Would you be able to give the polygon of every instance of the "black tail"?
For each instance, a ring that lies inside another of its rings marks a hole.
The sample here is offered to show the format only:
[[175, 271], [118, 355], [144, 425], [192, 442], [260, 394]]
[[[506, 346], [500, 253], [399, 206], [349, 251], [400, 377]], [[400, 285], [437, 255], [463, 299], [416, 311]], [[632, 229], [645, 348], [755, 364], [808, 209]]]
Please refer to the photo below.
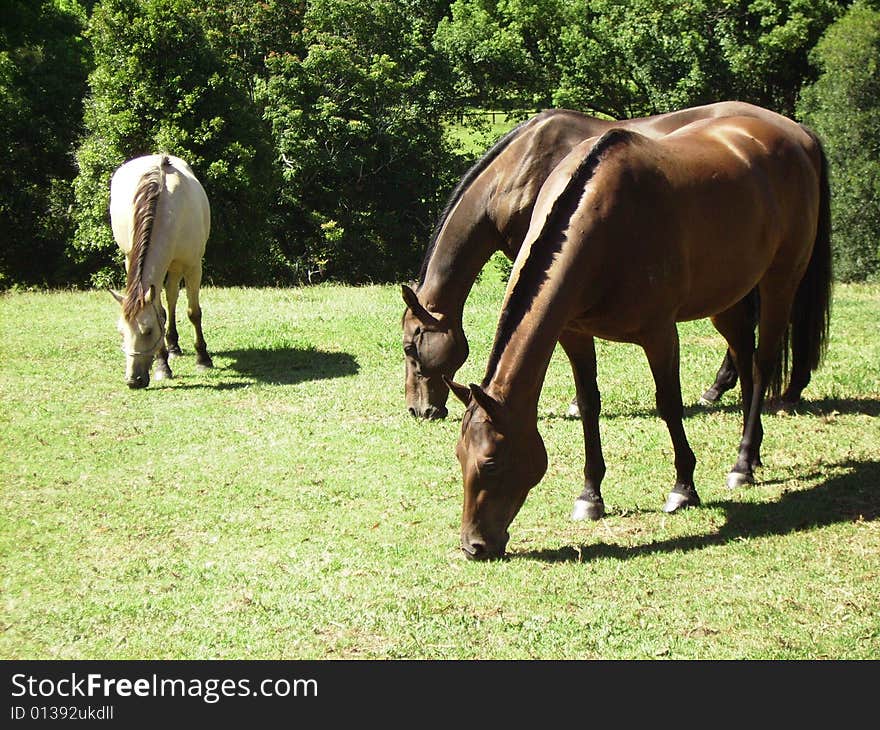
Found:
[[781, 359], [781, 369], [773, 379], [770, 388], [770, 395], [774, 397], [780, 394], [783, 377], [787, 377], [789, 370], [789, 362], [796, 363], [805, 375], [818, 369], [826, 351], [831, 313], [832, 275], [830, 192], [827, 159], [820, 139], [811, 131], [804, 128], [817, 145], [821, 158], [820, 181], [820, 205], [816, 237], [810, 261], [797, 291], [790, 318], [790, 336], [786, 336]]

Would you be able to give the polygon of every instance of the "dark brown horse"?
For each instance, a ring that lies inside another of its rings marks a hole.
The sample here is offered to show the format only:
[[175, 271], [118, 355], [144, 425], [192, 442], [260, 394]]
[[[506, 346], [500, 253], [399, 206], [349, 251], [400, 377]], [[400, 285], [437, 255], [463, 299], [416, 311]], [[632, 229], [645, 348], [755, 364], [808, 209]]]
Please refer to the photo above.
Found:
[[[753, 481], [762, 439], [761, 410], [767, 392], [778, 393], [790, 351], [804, 362], [818, 363], [827, 335], [831, 287], [829, 197], [825, 156], [817, 137], [792, 121], [780, 124], [758, 118], [737, 117], [699, 121], [658, 139], [620, 128], [576, 146], [547, 179], [536, 201], [530, 227], [510, 278], [483, 385], [448, 384], [466, 405], [457, 452], [465, 483], [460, 545], [472, 559], [503, 556], [510, 526], [529, 492], [546, 471], [547, 455], [537, 427], [537, 405], [546, 370], [558, 340], [571, 361], [585, 436], [585, 485], [572, 517], [598, 519], [605, 513], [600, 485], [606, 471], [599, 436], [600, 397], [596, 381], [594, 337], [639, 344], [646, 353], [656, 385], [656, 406], [670, 433], [677, 479], [663, 509], [668, 512], [700, 503], [693, 479], [696, 460], [683, 430], [677, 322], [709, 317], [725, 338], [740, 373], [745, 424], [737, 458], [727, 480], [730, 488]], [[747, 295], [757, 287], [760, 300], [757, 350], [750, 319], [744, 311]]]
[[[617, 127], [632, 129], [656, 138], [699, 119], [738, 116], [758, 117], [776, 121], [785, 119], [768, 110], [741, 102], [722, 102], [655, 116], [615, 122], [565, 110], [549, 110], [525, 121], [501, 139], [464, 175], [449, 200], [435, 228], [423, 261], [417, 290], [404, 286], [403, 346], [406, 364], [406, 404], [411, 415], [424, 418], [444, 418], [447, 414], [446, 404], [449, 391], [442, 378], [452, 378], [468, 357], [468, 344], [462, 325], [463, 305], [481, 269], [495, 251], [503, 251], [511, 260], [516, 257], [526, 233], [537, 194], [550, 172], [578, 143]], [[728, 351], [713, 385], [703, 394], [703, 400], [713, 402], [736, 384], [737, 372]], [[791, 383], [782, 400], [795, 404], [810, 378], [810, 368], [796, 359], [793, 365]]]

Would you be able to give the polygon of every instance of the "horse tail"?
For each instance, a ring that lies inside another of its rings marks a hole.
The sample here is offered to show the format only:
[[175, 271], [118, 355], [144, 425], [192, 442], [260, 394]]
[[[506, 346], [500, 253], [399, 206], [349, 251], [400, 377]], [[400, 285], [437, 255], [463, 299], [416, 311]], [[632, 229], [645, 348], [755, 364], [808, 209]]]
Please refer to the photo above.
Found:
[[770, 396], [775, 397], [780, 396], [782, 382], [789, 369], [789, 362], [801, 364], [805, 376], [818, 369], [825, 355], [829, 334], [833, 277], [832, 268], [830, 190], [827, 157], [821, 141], [816, 134], [802, 125], [817, 147], [820, 160], [819, 176], [820, 196], [816, 235], [810, 260], [796, 292], [789, 323], [789, 331], [786, 336], [779, 368], [770, 385]]
[[165, 167], [170, 164], [168, 155], [163, 154], [156, 166], [150, 169], [142, 175], [135, 189], [132, 206], [131, 244], [125, 296], [123, 303], [123, 315], [130, 320], [144, 307], [146, 294], [142, 279], [144, 265], [151, 240], [159, 198], [165, 186]]

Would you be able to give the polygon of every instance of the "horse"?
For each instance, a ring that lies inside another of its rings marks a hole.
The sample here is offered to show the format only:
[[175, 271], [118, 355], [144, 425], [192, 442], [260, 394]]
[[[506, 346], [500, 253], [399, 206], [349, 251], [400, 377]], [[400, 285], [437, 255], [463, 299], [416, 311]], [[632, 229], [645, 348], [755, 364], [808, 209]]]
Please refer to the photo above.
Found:
[[[726, 482], [731, 489], [753, 482], [763, 435], [761, 412], [766, 395], [779, 392], [791, 356], [815, 364], [825, 351], [830, 317], [831, 275], [828, 165], [820, 139], [797, 123], [779, 124], [757, 117], [731, 117], [694, 122], [656, 140], [631, 128], [616, 128], [580, 144], [553, 170], [538, 194], [527, 233], [509, 279], [483, 383], [466, 386], [447, 378], [447, 384], [466, 407], [456, 448], [465, 490], [459, 543], [469, 559], [503, 558], [512, 521], [547, 467], [547, 453], [538, 430], [537, 405], [548, 365], [558, 340], [572, 364], [585, 439], [584, 489], [576, 501], [572, 519], [599, 519], [606, 513], [600, 487], [606, 471], [599, 435], [600, 395], [597, 385], [594, 338], [639, 344], [646, 354], [656, 387], [656, 407], [672, 438], [676, 481], [662, 509], [669, 513], [701, 504], [693, 479], [696, 460], [683, 428], [677, 322], [709, 317], [726, 340], [740, 376], [744, 426], [737, 456]], [[759, 299], [758, 344], [747, 312], [748, 294], [757, 288]]]
[[[176, 324], [176, 308], [181, 280], [185, 281], [189, 319], [194, 328], [197, 365], [200, 369], [214, 367], [203, 336], [199, 291], [202, 275], [202, 262], [210, 229], [210, 207], [205, 191], [188, 164], [180, 158], [165, 153], [134, 158], [117, 168], [111, 178], [109, 208], [114, 239], [125, 255], [126, 285], [124, 295], [110, 290], [122, 308], [117, 327], [123, 339], [123, 351], [126, 357], [125, 380], [131, 389], [146, 388], [150, 381], [150, 368], [156, 358], [155, 379], [174, 377], [168, 362], [170, 355], [181, 355]], [[163, 284], [168, 306], [167, 316], [160, 299]]]
[[[442, 378], [452, 378], [468, 357], [469, 349], [462, 323], [463, 306], [480, 270], [496, 250], [514, 260], [526, 234], [537, 194], [550, 172], [576, 144], [614, 128], [632, 129], [652, 137], [661, 136], [699, 119], [740, 116], [763, 118], [783, 124], [793, 122], [769, 110], [746, 103], [726, 101], [653, 116], [621, 121], [606, 120], [563, 109], [547, 110], [519, 124], [488, 150], [464, 175], [452, 193], [433, 230], [422, 264], [416, 289], [402, 284], [402, 294], [406, 307], [402, 320], [405, 367], [405, 400], [410, 415], [428, 419], [446, 418], [448, 411], [446, 405], [449, 391]], [[720, 366], [714, 384], [703, 393], [701, 403], [714, 403], [737, 383], [737, 372], [729, 351]], [[810, 367], [796, 359], [792, 366], [791, 381], [781, 400], [786, 407], [794, 407], [810, 379]], [[568, 415], [578, 416], [577, 406], [573, 402]]]

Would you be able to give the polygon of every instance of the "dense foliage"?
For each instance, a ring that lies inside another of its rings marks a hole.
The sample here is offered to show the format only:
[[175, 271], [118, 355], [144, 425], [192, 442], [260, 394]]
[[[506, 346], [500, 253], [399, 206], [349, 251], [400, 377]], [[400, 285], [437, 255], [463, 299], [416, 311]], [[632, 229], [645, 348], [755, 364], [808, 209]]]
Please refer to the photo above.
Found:
[[0, 181], [0, 287], [107, 284], [122, 277], [121, 258], [109, 231], [107, 211], [109, 174], [123, 161], [144, 152], [168, 151], [190, 160], [211, 199], [213, 224], [205, 268], [208, 282], [235, 284], [286, 284], [331, 279], [350, 282], [399, 280], [413, 277], [444, 198], [471, 160], [451, 147], [446, 131], [469, 108], [502, 108], [522, 117], [549, 106], [563, 106], [615, 117], [649, 114], [722, 99], [744, 99], [810, 122], [824, 137], [833, 162], [837, 272], [846, 279], [876, 276], [880, 234], [876, 20], [877, 2], [835, 0], [333, 0], [0, 0], [0, 126], [5, 157], [16, 172]]
[[832, 205], [833, 229], [841, 245], [836, 246], [834, 264], [837, 277], [843, 280], [862, 280], [880, 273], [880, 135], [880, 11], [857, 2], [844, 17], [830, 29], [814, 51], [814, 58], [822, 71], [817, 81], [805, 89], [800, 105], [801, 117], [823, 137], [829, 158], [833, 190]]

